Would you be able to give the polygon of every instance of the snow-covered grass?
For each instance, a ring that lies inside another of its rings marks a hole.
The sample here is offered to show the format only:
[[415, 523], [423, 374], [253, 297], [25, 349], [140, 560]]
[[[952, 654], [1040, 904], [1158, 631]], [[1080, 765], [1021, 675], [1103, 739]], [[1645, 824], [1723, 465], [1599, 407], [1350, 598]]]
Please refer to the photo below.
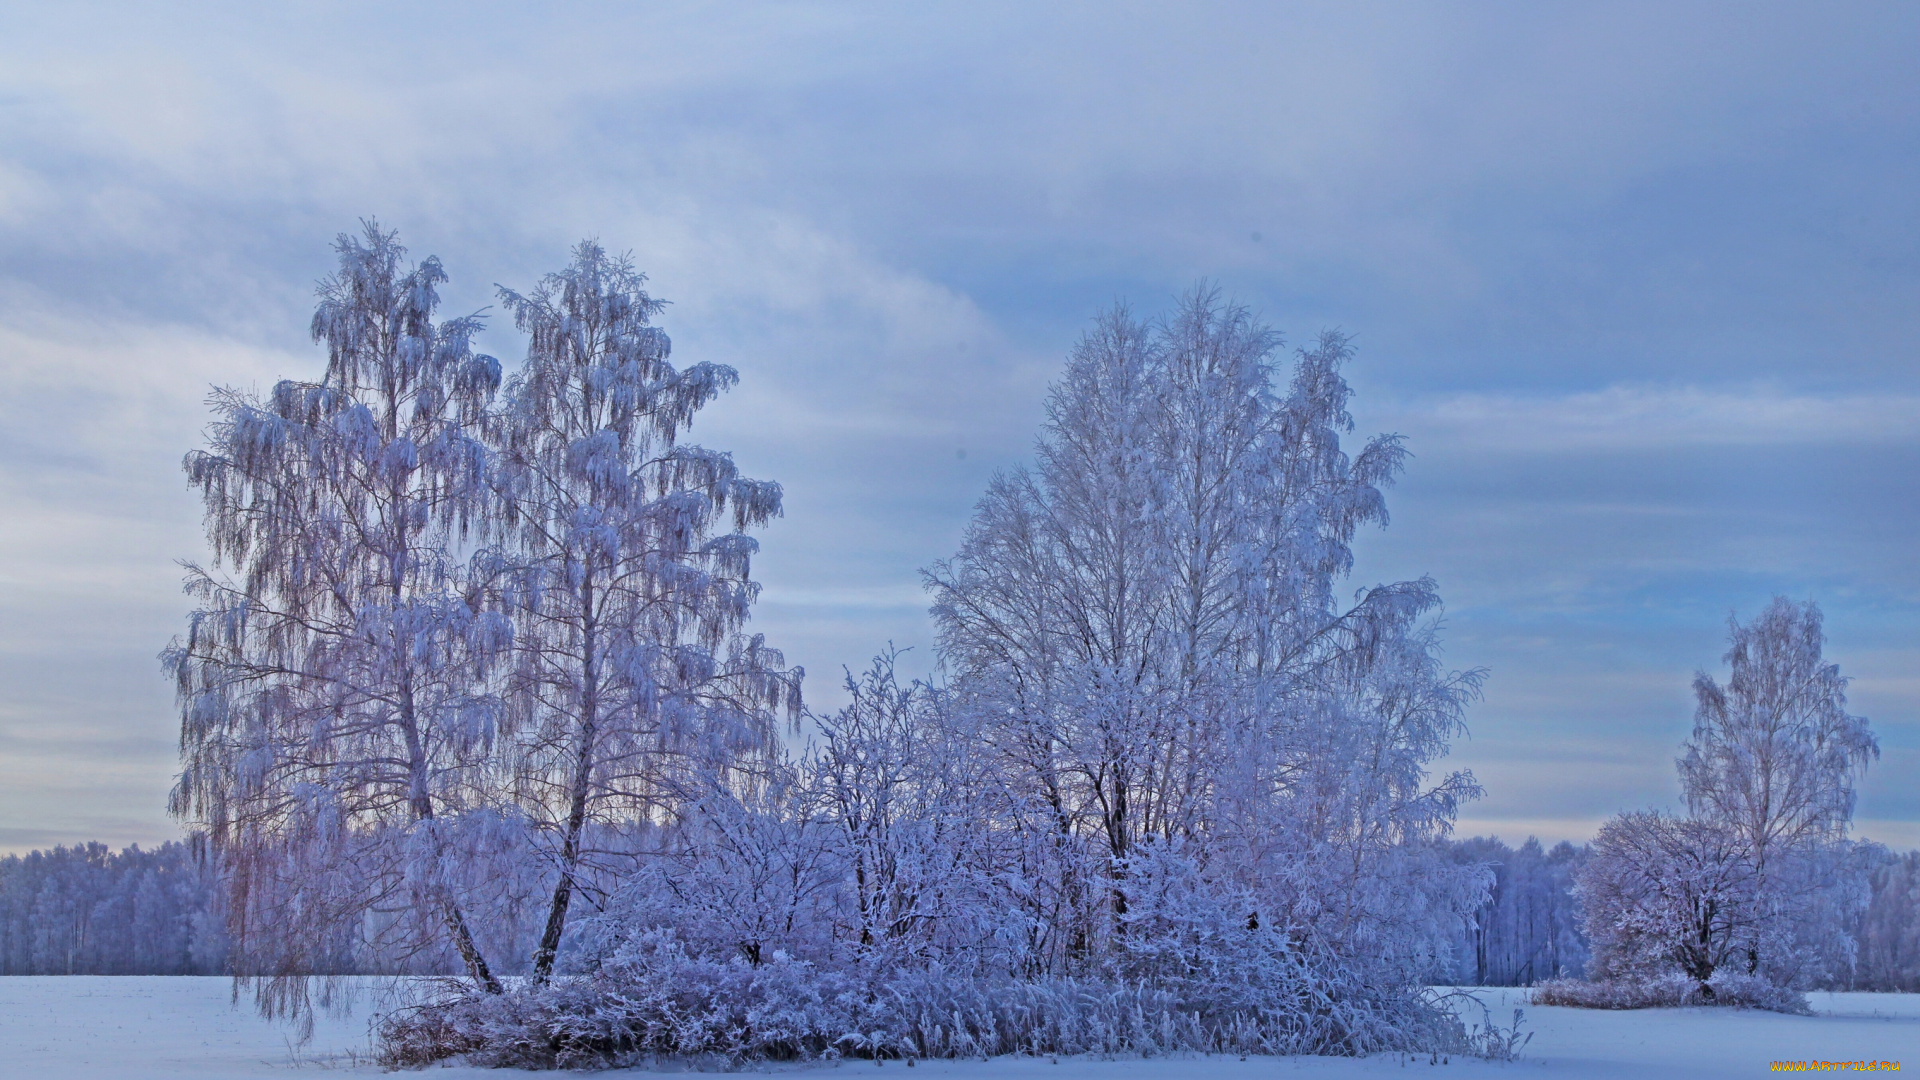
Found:
[[[1749, 1077], [1767, 1073], [1770, 1060], [1889, 1060], [1920, 1070], [1920, 994], [1811, 994], [1814, 1015], [1802, 1017], [1734, 1009], [1656, 1009], [1621, 1012], [1526, 1006], [1525, 991], [1488, 989], [1477, 992], [1503, 1024], [1516, 1006], [1525, 1008], [1532, 1042], [1513, 1065], [1455, 1058], [1443, 1066], [1391, 1054], [1365, 1059], [1191, 1057], [1150, 1059], [1012, 1059], [920, 1062], [912, 1075], [997, 1080], [1019, 1077], [1059, 1080], [1155, 1079], [1207, 1080], [1296, 1075], [1317, 1077], [1410, 1076], [1410, 1071], [1441, 1067], [1448, 1076], [1624, 1077], [1672, 1073], [1692, 1078]], [[372, 1076], [365, 1009], [352, 1018], [319, 1017], [312, 1042], [298, 1047], [287, 1029], [259, 1019], [245, 1002], [234, 1009], [226, 979], [187, 977], [0, 977], [0, 1077], [75, 1080], [265, 1077], [303, 1069]], [[516, 1074], [466, 1067], [434, 1068], [425, 1073], [435, 1080], [498, 1080]], [[770, 1067], [777, 1072], [872, 1070], [872, 1062], [848, 1062], [797, 1068]]]

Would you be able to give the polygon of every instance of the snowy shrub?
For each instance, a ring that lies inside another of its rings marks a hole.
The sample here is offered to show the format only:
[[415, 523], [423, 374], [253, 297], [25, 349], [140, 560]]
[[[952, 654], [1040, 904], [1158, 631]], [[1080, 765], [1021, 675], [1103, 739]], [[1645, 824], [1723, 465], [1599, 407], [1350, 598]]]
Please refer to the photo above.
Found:
[[1735, 972], [1719, 971], [1704, 984], [1689, 977], [1672, 973], [1648, 977], [1592, 980], [1554, 979], [1535, 985], [1529, 999], [1535, 1005], [1617, 1010], [1711, 1005], [1755, 1008], [1793, 1014], [1806, 1014], [1811, 1011], [1802, 993], [1773, 985], [1765, 980]]
[[458, 1054], [478, 1064], [509, 1067], [583, 1067], [633, 1064], [660, 1057], [714, 1057], [727, 1061], [832, 1057], [931, 1058], [1034, 1054], [1208, 1052], [1360, 1054], [1398, 1050], [1472, 1053], [1467, 1034], [1450, 1011], [1411, 987], [1368, 986], [1337, 965], [1319, 968], [1303, 958], [1275, 965], [1238, 988], [1210, 978], [1147, 980], [973, 977], [932, 967], [916, 970], [829, 970], [780, 954], [754, 966], [742, 959], [698, 959], [667, 932], [648, 934], [591, 976], [566, 977], [497, 997], [465, 991], [386, 1017], [380, 1033], [384, 1065], [415, 1067]]

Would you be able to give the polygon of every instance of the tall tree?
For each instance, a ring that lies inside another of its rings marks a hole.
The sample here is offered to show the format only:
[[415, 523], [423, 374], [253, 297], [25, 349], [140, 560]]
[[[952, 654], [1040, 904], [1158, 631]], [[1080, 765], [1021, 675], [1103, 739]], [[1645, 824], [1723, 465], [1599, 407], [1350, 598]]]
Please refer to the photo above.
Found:
[[[1382, 858], [1445, 833], [1455, 802], [1476, 790], [1465, 775], [1425, 788], [1425, 766], [1444, 751], [1480, 675], [1444, 671], [1422, 617], [1439, 603], [1429, 580], [1370, 588], [1352, 608], [1336, 604], [1335, 584], [1351, 567], [1350, 541], [1360, 525], [1386, 522], [1382, 490], [1405, 457], [1396, 437], [1376, 437], [1350, 458], [1339, 445], [1348, 418], [1344, 339], [1330, 334], [1300, 353], [1286, 394], [1273, 388], [1277, 335], [1208, 289], [1193, 292], [1169, 320], [1152, 326], [1117, 308], [1096, 322], [1051, 393], [1036, 465], [994, 479], [955, 557], [928, 571], [943, 652], [960, 704], [977, 716], [1015, 791], [1011, 804], [1034, 816], [1029, 835], [1052, 837], [1051, 852], [1036, 852], [1031, 875], [1055, 880], [1035, 922], [1069, 931], [1054, 943], [1054, 964], [1077, 964], [1099, 933], [1125, 931], [1129, 903], [1128, 868], [1148, 843], [1235, 849], [1211, 868], [1259, 882], [1273, 908], [1248, 918], [1317, 919], [1331, 935], [1364, 936], [1400, 913], [1431, 905], [1381, 903]], [[1292, 905], [1274, 883], [1290, 875], [1305, 888], [1311, 862], [1343, 884], [1321, 877], [1310, 900]], [[1407, 883], [1451, 877], [1451, 869], [1401, 865], [1388, 876]], [[1081, 911], [1063, 919], [1048, 906]]]
[[[1730, 619], [1729, 679], [1724, 687], [1703, 671], [1694, 680], [1697, 703], [1693, 733], [1677, 766], [1690, 815], [1735, 831], [1749, 853], [1759, 894], [1786, 908], [1822, 887], [1829, 874], [1815, 864], [1829, 861], [1825, 851], [1845, 838], [1855, 804], [1855, 782], [1880, 751], [1865, 719], [1846, 713], [1845, 679], [1823, 656], [1822, 615], [1817, 605], [1778, 597], [1749, 624]], [[1748, 973], [1757, 973], [1763, 959], [1758, 938], [1746, 942]]]
[[550, 840], [556, 876], [532, 970], [539, 980], [551, 973], [575, 891], [594, 886], [590, 828], [669, 815], [695, 776], [772, 750], [779, 709], [797, 714], [801, 674], [758, 637], [741, 633], [759, 588], [749, 575], [757, 543], [744, 533], [780, 514], [781, 487], [741, 476], [729, 455], [679, 442], [698, 411], [737, 380], [733, 369], [708, 362], [678, 368], [669, 362], [670, 340], [651, 320], [661, 309], [628, 259], [611, 257], [596, 243], [582, 242], [566, 270], [545, 277], [528, 296], [502, 288], [499, 296], [530, 339], [524, 369], [511, 381], [497, 428], [498, 460], [493, 482], [506, 507], [497, 532], [496, 571], [517, 628], [507, 716], [513, 737], [513, 777], [520, 803]]
[[482, 771], [490, 761], [498, 706], [484, 691], [490, 665], [509, 642], [505, 621], [477, 610], [452, 546], [487, 510], [486, 452], [476, 430], [500, 380], [499, 364], [469, 347], [478, 318], [433, 321], [445, 272], [435, 258], [409, 267], [395, 235], [367, 221], [361, 235], [338, 237], [338, 271], [321, 283], [311, 336], [328, 351], [320, 381], [282, 381], [265, 399], [234, 389], [216, 391], [208, 448], [188, 455], [184, 468], [203, 499], [213, 567], [188, 566], [187, 587], [200, 606], [163, 658], [176, 678], [184, 769], [172, 794], [172, 812], [206, 829], [227, 873], [234, 968], [239, 975], [296, 977], [353, 969], [352, 949], [370, 944], [384, 965], [424, 962], [449, 945], [481, 986], [500, 989], [470, 925], [463, 893], [467, 814], [486, 803]]

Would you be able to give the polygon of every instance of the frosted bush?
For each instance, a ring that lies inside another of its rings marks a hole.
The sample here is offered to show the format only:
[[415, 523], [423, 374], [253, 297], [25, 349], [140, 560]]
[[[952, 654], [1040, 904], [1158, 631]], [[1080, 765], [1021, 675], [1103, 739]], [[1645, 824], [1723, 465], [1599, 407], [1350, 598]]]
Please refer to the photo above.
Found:
[[1703, 984], [1684, 975], [1670, 973], [1656, 976], [1596, 980], [1556, 979], [1537, 984], [1529, 997], [1533, 1005], [1617, 1010], [1708, 1005], [1746, 1007], [1793, 1014], [1807, 1014], [1811, 1011], [1803, 994], [1773, 985], [1764, 979], [1735, 972], [1720, 971]]
[[1240, 983], [1215, 978], [1033, 979], [957, 974], [935, 966], [914, 970], [828, 969], [778, 953], [761, 964], [692, 956], [668, 931], [648, 934], [592, 975], [567, 977], [493, 997], [462, 989], [446, 998], [389, 1016], [381, 1029], [384, 1065], [417, 1066], [460, 1054], [472, 1063], [505, 1067], [591, 1067], [639, 1064], [652, 1059], [713, 1057], [730, 1062], [765, 1059], [986, 1057], [1007, 1054], [1149, 1054], [1180, 1052], [1363, 1054], [1390, 1051], [1472, 1053], [1465, 1031], [1453, 1014], [1413, 987], [1368, 986], [1346, 968], [1284, 957]]

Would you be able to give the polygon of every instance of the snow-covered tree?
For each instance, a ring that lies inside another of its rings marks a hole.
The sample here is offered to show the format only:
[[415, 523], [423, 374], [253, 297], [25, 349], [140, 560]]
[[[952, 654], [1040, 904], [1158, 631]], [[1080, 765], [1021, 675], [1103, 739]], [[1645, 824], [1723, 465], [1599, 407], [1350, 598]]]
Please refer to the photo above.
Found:
[[1050, 932], [1046, 970], [1075, 970], [1127, 926], [1129, 861], [1143, 842], [1182, 843], [1215, 874], [1260, 898], [1248, 921], [1276, 920], [1412, 962], [1412, 939], [1433, 934], [1431, 961], [1471, 888], [1425, 846], [1447, 831], [1455, 803], [1476, 790], [1465, 774], [1425, 787], [1425, 766], [1444, 752], [1480, 675], [1445, 671], [1423, 618], [1439, 603], [1428, 580], [1369, 588], [1351, 608], [1335, 603], [1335, 582], [1351, 568], [1350, 542], [1358, 526], [1386, 521], [1382, 492], [1405, 456], [1396, 437], [1376, 437], [1351, 459], [1339, 446], [1348, 419], [1344, 339], [1329, 334], [1299, 356], [1287, 394], [1273, 388], [1276, 335], [1203, 289], [1161, 325], [1147, 325], [1119, 308], [1102, 317], [1076, 350], [1063, 380], [1052, 389], [1035, 468], [997, 476], [980, 504], [958, 554], [927, 574], [958, 710], [971, 714], [1010, 789], [1007, 805], [1032, 843], [1021, 874], [1035, 882], [1030, 917]]
[[1843, 979], [1855, 962], [1852, 931], [1868, 901], [1869, 850], [1845, 839], [1854, 806], [1854, 783], [1879, 750], [1865, 719], [1845, 713], [1845, 677], [1822, 657], [1822, 619], [1817, 605], [1777, 598], [1751, 624], [1730, 619], [1729, 680], [1724, 687], [1702, 671], [1693, 681], [1698, 703], [1692, 735], [1676, 763], [1689, 815], [1682, 819], [1643, 813], [1618, 816], [1604, 828], [1580, 877], [1579, 890], [1600, 976], [1646, 982], [1676, 970], [1695, 982], [1699, 996], [1712, 1000], [1717, 976], [1734, 975], [1767, 993]]
[[1751, 849], [1742, 833], [1718, 823], [1637, 811], [1611, 819], [1596, 836], [1580, 878], [1579, 891], [1587, 932], [1594, 945], [1594, 972], [1605, 979], [1649, 978], [1675, 968], [1694, 981], [1705, 1000], [1714, 999], [1713, 975], [1768, 926]]
[[583, 241], [565, 271], [547, 276], [528, 296], [501, 288], [500, 297], [530, 339], [525, 366], [511, 379], [494, 426], [498, 454], [490, 483], [504, 509], [490, 524], [496, 545], [489, 555], [497, 589], [516, 627], [506, 712], [514, 796], [545, 838], [555, 878], [532, 968], [537, 980], [551, 973], [576, 890], [604, 891], [606, 863], [595, 858], [593, 831], [658, 820], [688, 798], [698, 780], [743, 758], [764, 757], [774, 746], [777, 712], [798, 710], [801, 672], [743, 628], [758, 589], [749, 574], [756, 543], [744, 533], [779, 515], [780, 487], [740, 476], [730, 456], [679, 442], [698, 411], [737, 380], [733, 369], [706, 362], [678, 368], [669, 362], [670, 339], [650, 321], [662, 309], [629, 261]]
[[[510, 705], [520, 781], [552, 823], [564, 865], [569, 814], [612, 835], [631, 821], [653, 847], [579, 929], [564, 961], [579, 979], [534, 980], [503, 1003], [469, 992], [387, 1025], [386, 1061], [412, 1065], [455, 1054], [501, 1065], [600, 1063], [653, 1053], [904, 1056], [1176, 1049], [1332, 1053], [1468, 1049], [1467, 1031], [1424, 993], [1461, 919], [1484, 895], [1483, 868], [1454, 862], [1443, 846], [1457, 803], [1477, 790], [1465, 774], [1429, 780], [1480, 680], [1439, 663], [1431, 581], [1368, 588], [1349, 606], [1336, 597], [1357, 528], [1386, 520], [1381, 493], [1403, 456], [1389, 436], [1348, 457], [1344, 339], [1331, 334], [1300, 354], [1285, 392], [1274, 388], [1275, 335], [1205, 290], [1157, 325], [1114, 311], [1084, 340], [1052, 395], [1036, 467], [995, 478], [955, 557], [929, 570], [945, 672], [940, 685], [901, 685], [884, 654], [797, 758], [764, 743], [770, 709], [791, 699], [769, 664], [764, 696], [719, 717], [718, 736], [679, 744], [709, 720], [693, 709], [656, 720], [644, 695], [666, 685], [652, 666], [601, 699], [621, 704], [597, 723], [631, 725], [612, 759], [580, 735], [589, 669], [582, 601], [552, 594], [620, 568], [604, 551], [642, 501], [617, 486], [635, 471], [596, 428], [537, 427], [552, 448], [536, 454], [503, 439], [509, 501], [548, 532], [500, 541], [501, 599], [523, 605]], [[586, 247], [541, 297], [508, 299], [536, 339], [528, 374], [510, 394], [509, 424], [531, 414], [537, 372], [570, 356], [589, 395], [613, 385], [576, 340], [604, 309], [645, 310], [637, 279]], [[677, 575], [635, 590], [707, 584], [690, 546], [651, 564]], [[638, 374], [665, 352], [642, 319], [620, 333]], [[716, 608], [730, 633], [750, 596], [740, 562], [736, 606]], [[586, 759], [618, 761], [604, 787]], [[603, 531], [561, 542], [583, 520]], [[515, 544], [549, 561], [511, 558]]]
[[238, 390], [217, 390], [208, 448], [188, 455], [184, 468], [203, 499], [212, 567], [189, 566], [186, 587], [197, 603], [186, 635], [166, 651], [182, 711], [183, 770], [172, 796], [172, 812], [206, 830], [226, 875], [234, 970], [244, 976], [305, 976], [353, 969], [361, 963], [435, 968], [449, 948], [479, 984], [499, 989], [468, 914], [487, 879], [473, 864], [500, 839], [488, 788], [499, 705], [487, 692], [490, 667], [510, 643], [507, 623], [481, 609], [455, 549], [464, 531], [491, 511], [480, 425], [500, 378], [498, 364], [470, 348], [476, 317], [433, 321], [445, 272], [435, 258], [409, 267], [395, 236], [368, 222], [361, 236], [338, 238], [339, 270], [322, 283], [311, 336], [327, 348], [325, 372], [318, 381], [283, 380], [264, 398]]
[[[1677, 766], [1690, 815], [1735, 831], [1750, 854], [1758, 888], [1781, 922], [1837, 933], [1834, 918], [1807, 919], [1844, 872], [1846, 858], [1834, 848], [1845, 839], [1855, 803], [1855, 782], [1880, 751], [1865, 719], [1846, 713], [1845, 678], [1822, 655], [1824, 636], [1819, 607], [1778, 597], [1750, 624], [1730, 620], [1729, 679], [1724, 687], [1703, 671], [1695, 676], [1697, 705], [1693, 734]], [[1745, 944], [1747, 974], [1758, 974], [1763, 963], [1794, 965], [1817, 946], [1802, 933], [1802, 939], [1768, 957], [1757, 939]]]

